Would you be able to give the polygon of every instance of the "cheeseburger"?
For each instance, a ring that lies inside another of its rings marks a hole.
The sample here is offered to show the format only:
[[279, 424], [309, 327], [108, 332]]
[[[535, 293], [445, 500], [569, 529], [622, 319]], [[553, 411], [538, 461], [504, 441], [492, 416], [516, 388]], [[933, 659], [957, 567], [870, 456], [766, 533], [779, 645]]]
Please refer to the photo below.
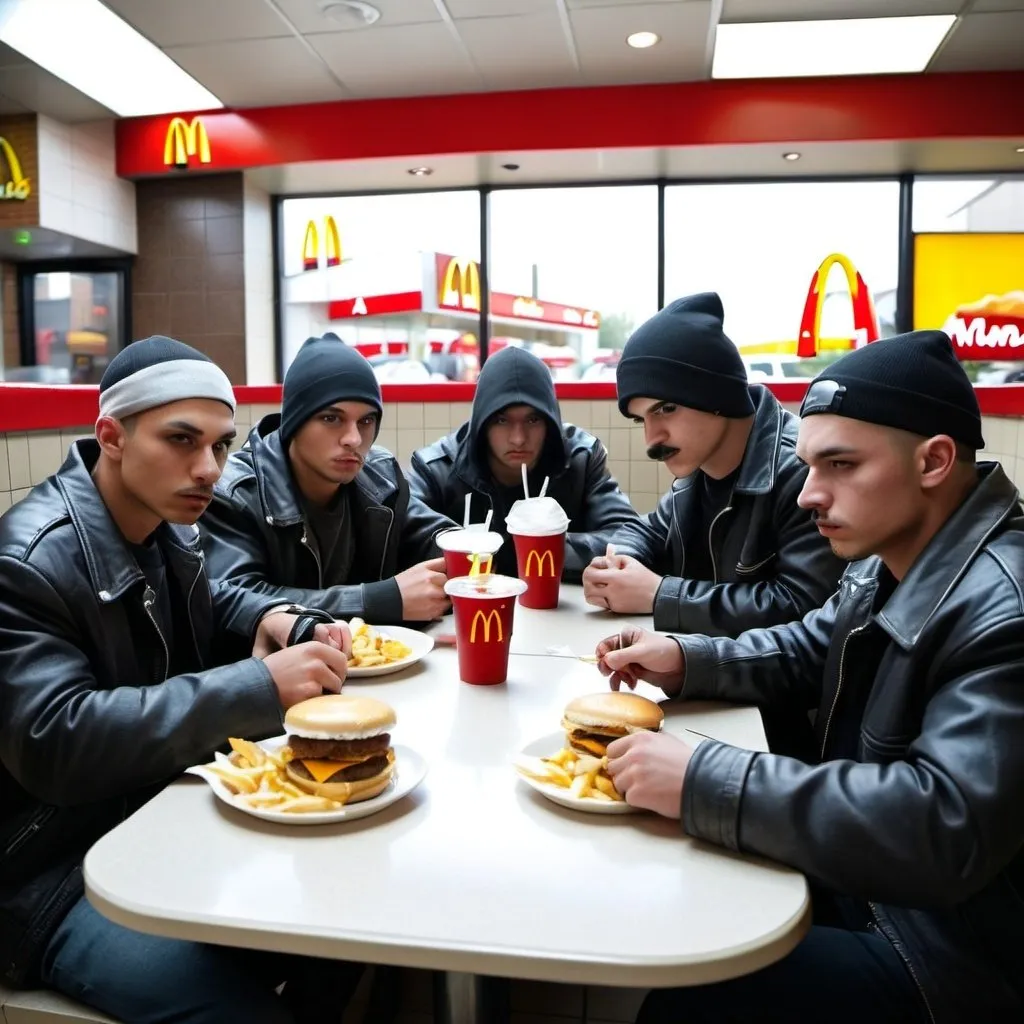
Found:
[[608, 744], [619, 738], [641, 731], [657, 732], [662, 728], [664, 717], [663, 711], [657, 703], [633, 693], [607, 691], [576, 698], [566, 705], [561, 726], [566, 730], [568, 744], [575, 751], [601, 757], [606, 756]]
[[389, 732], [397, 722], [395, 712], [388, 704], [371, 698], [332, 694], [313, 698], [295, 705], [287, 711], [284, 722], [287, 733], [286, 774], [292, 783], [307, 792], [343, 803], [352, 803], [372, 798], [387, 788], [393, 775], [394, 755]]

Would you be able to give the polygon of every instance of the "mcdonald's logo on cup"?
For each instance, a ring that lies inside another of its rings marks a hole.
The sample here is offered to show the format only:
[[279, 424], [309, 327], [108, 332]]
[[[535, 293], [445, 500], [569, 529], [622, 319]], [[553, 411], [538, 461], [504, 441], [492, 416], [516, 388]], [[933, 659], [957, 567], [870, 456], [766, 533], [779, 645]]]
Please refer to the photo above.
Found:
[[189, 122], [179, 116], [172, 119], [168, 127], [165, 139], [164, 156], [164, 164], [183, 170], [188, 168], [191, 157], [197, 157], [200, 164], [209, 164], [211, 160], [211, 151], [206, 128], [201, 118], [195, 117]]
[[481, 306], [481, 295], [479, 267], [475, 261], [460, 257], [452, 257], [448, 262], [441, 280], [438, 296], [439, 306], [479, 312]]
[[862, 277], [848, 258], [842, 254], [834, 253], [826, 257], [812, 277], [805, 302], [797, 344], [797, 356], [801, 358], [812, 358], [818, 354], [822, 310], [829, 273], [834, 266], [839, 265], [845, 274], [852, 305], [854, 326], [857, 335], [856, 342], [868, 343], [877, 341], [880, 334], [877, 317], [871, 293]]
[[[542, 551], [532, 550], [527, 555], [525, 566], [525, 577], [538, 576], [544, 576], [555, 577], [554, 555], [551, 550]], [[543, 571], [545, 564], [548, 568], [548, 573]]]
[[14, 200], [23, 201], [27, 199], [31, 193], [31, 188], [29, 180], [23, 176], [19, 159], [13, 147], [5, 138], [0, 137], [0, 152], [5, 160], [9, 173], [8, 181], [0, 185], [0, 200]]
[[[336, 222], [333, 216], [327, 215], [324, 219], [324, 238], [326, 253], [326, 266], [331, 267], [339, 265], [342, 261], [342, 253], [340, 237]], [[319, 253], [319, 237], [315, 221], [311, 219], [307, 224], [303, 245], [303, 271], [318, 269], [320, 264]]]
[[492, 608], [489, 612], [479, 610], [475, 613], [472, 621], [470, 633], [470, 643], [477, 643], [477, 628], [482, 626], [483, 634], [483, 640], [486, 644], [491, 642], [491, 630], [492, 624], [496, 631], [496, 640], [499, 644], [504, 642], [503, 626], [498, 610]]

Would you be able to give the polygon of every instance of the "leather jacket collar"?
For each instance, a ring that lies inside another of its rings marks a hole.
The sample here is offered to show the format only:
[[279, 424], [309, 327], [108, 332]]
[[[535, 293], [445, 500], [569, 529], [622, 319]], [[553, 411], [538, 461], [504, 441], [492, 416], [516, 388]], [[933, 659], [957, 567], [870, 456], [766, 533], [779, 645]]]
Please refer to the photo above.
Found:
[[[129, 550], [126, 540], [107, 509], [91, 477], [91, 472], [100, 454], [99, 445], [95, 440], [87, 439], [73, 443], [62, 469], [54, 478], [85, 556], [91, 584], [100, 601], [106, 603], [119, 599], [130, 587], [145, 578]], [[169, 559], [179, 562], [177, 569], [180, 576], [195, 575], [196, 565], [203, 560], [198, 528], [194, 526], [179, 526], [163, 523], [158, 528], [157, 533], [161, 547]]]
[[752, 494], [768, 494], [775, 488], [779, 449], [785, 423], [784, 409], [762, 385], [751, 385], [749, 389], [755, 408], [754, 421], [734, 488], [734, 492]]

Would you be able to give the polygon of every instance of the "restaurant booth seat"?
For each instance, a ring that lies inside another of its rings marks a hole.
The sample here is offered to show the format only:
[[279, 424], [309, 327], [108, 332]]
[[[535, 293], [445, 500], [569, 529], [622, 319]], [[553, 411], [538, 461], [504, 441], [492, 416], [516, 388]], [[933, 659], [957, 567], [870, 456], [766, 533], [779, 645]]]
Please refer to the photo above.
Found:
[[5, 1024], [120, 1024], [115, 1019], [80, 1004], [58, 993], [45, 990], [12, 990], [0, 984], [0, 1023]]

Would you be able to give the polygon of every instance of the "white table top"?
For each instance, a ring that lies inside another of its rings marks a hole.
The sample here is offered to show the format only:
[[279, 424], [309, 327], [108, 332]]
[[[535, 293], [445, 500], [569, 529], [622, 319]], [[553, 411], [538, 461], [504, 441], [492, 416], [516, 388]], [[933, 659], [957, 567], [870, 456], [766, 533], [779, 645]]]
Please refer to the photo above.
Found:
[[[439, 647], [419, 665], [389, 677], [349, 681], [345, 688], [389, 701], [398, 713], [395, 741], [418, 750], [429, 762], [428, 778], [409, 797], [368, 818], [338, 825], [293, 828], [269, 824], [223, 806], [198, 778], [178, 781], [94, 846], [84, 862], [88, 897], [108, 918], [143, 932], [292, 953], [552, 981], [632, 986], [665, 986], [722, 980], [758, 969], [788, 953], [803, 935], [810, 917], [806, 881], [796, 872], [722, 851], [680, 835], [678, 824], [652, 815], [598, 816], [561, 809], [524, 785], [509, 766], [522, 745], [558, 730], [561, 709], [572, 696], [605, 688], [596, 668], [571, 659], [512, 654], [507, 686], [475, 687], [459, 682], [455, 650]], [[562, 608], [548, 613], [517, 609], [513, 651], [565, 643], [582, 654], [617, 625], [607, 613], [583, 614], [579, 588], [563, 588]], [[756, 709], [679, 704], [669, 709], [665, 728], [676, 733], [685, 727], [753, 749], [764, 749], [764, 735]]]

